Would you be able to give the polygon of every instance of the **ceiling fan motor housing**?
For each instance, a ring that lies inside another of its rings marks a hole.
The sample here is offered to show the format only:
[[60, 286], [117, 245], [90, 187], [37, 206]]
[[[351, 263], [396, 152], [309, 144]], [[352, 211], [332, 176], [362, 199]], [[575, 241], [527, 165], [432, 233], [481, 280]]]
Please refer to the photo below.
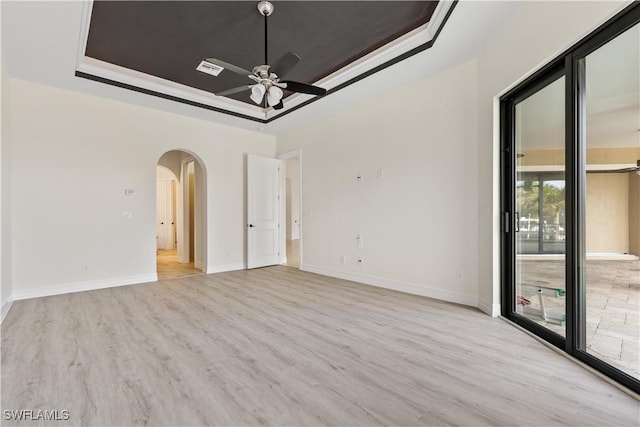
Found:
[[257, 4], [257, 8], [261, 15], [263, 15], [268, 16], [272, 14], [274, 10], [274, 8], [273, 4], [268, 1], [261, 1]]

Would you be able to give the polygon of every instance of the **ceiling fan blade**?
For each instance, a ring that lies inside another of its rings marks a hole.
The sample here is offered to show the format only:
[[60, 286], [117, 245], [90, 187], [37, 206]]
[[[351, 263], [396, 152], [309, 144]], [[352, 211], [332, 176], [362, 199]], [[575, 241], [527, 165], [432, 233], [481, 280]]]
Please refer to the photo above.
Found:
[[272, 107], [276, 110], [280, 110], [284, 108], [284, 105], [282, 100], [280, 100], [280, 102]]
[[244, 85], [237, 87], [233, 88], [217, 93], [214, 95], [221, 96], [225, 96], [245, 91], [251, 89], [251, 85]]
[[320, 96], [326, 95], [327, 91], [326, 89], [316, 86], [298, 82], [290, 81], [281, 81], [280, 83], [286, 84], [286, 90], [302, 93]]
[[290, 72], [297, 64], [300, 60], [299, 56], [291, 52], [288, 52], [281, 57], [271, 66], [270, 71], [274, 73], [281, 78]]
[[618, 169], [610, 169], [590, 170], [585, 171], [588, 173], [621, 173], [636, 172], [640, 172], [640, 159], [636, 161], [636, 166]]
[[226, 62], [215, 58], [206, 58], [206, 61], [224, 68], [237, 74], [247, 76], [254, 74], [252, 72], [242, 68]]
[[636, 167], [629, 167], [631, 168], [615, 169], [609, 169], [603, 170], [605, 169], [595, 170], [587, 170], [586, 173], [624, 173], [640, 171], [640, 168]]

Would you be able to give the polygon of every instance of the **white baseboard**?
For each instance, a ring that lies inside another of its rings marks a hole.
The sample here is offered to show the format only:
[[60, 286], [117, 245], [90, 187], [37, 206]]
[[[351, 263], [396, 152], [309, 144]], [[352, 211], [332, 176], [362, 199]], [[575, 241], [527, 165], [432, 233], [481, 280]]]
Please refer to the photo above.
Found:
[[20, 300], [48, 296], [87, 291], [135, 284], [151, 282], [157, 281], [157, 274], [138, 275], [83, 282], [79, 282], [63, 285], [17, 290], [14, 289], [13, 296], [13, 300]]
[[13, 296], [10, 296], [7, 301], [3, 304], [0, 310], [0, 325], [11, 308], [13, 301]]
[[242, 270], [246, 269], [246, 265], [243, 263], [232, 263], [234, 264], [221, 265], [208, 267], [206, 274], [210, 274], [217, 273], [233, 271]]
[[369, 285], [432, 298], [474, 307], [478, 307], [478, 300], [477, 296], [459, 292], [438, 288], [416, 283], [406, 282], [342, 271], [306, 264], [301, 264], [300, 270], [357, 282]]
[[496, 304], [482, 300], [478, 300], [478, 308], [485, 313], [493, 317], [496, 317], [501, 315], [501, 306], [500, 304]]

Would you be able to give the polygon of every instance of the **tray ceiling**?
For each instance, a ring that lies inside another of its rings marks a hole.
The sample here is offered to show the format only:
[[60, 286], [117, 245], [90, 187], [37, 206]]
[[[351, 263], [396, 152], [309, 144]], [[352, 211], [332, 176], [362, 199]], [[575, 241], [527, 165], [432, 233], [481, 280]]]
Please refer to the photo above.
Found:
[[[76, 75], [259, 121], [269, 121], [314, 100], [313, 96], [285, 93], [285, 109], [278, 112], [258, 106], [251, 101], [247, 92], [221, 97], [213, 94], [230, 88], [253, 83], [248, 79], [224, 69], [216, 78], [195, 69], [206, 57], [215, 57], [250, 70], [255, 66], [264, 63], [264, 18], [258, 13], [255, 1], [94, 1], [86, 10], [86, 40]], [[287, 75], [287, 79], [321, 86], [333, 92], [368, 75], [430, 46], [452, 9], [452, 2], [422, 1], [273, 1], [276, 10], [268, 19], [269, 63], [290, 51], [302, 57], [297, 66]]]

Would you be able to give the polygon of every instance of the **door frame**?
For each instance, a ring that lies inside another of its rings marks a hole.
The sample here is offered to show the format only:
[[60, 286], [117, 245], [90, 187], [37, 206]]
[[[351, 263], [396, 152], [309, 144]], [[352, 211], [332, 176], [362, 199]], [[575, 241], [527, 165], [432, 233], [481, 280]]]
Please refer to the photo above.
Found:
[[[163, 250], [170, 246], [172, 251], [176, 249], [174, 238], [177, 231], [177, 221], [174, 215], [173, 209], [178, 204], [177, 193], [175, 199], [172, 189], [172, 182], [178, 183], [179, 181], [174, 172], [165, 166], [158, 164], [156, 168], [161, 168], [169, 175], [170, 179], [165, 181], [164, 201], [165, 219], [170, 224], [165, 224], [165, 238], [163, 244]], [[166, 245], [168, 241], [171, 245]], [[158, 185], [156, 181], [156, 190]], [[156, 194], [156, 204], [157, 202], [157, 196]]]
[[[188, 191], [189, 187], [187, 166], [190, 161], [194, 163], [194, 178], [195, 190], [194, 235], [202, 236], [200, 243], [195, 237], [194, 256], [194, 267], [207, 273], [209, 263], [208, 258], [209, 241], [208, 234], [208, 215], [207, 169], [202, 159], [192, 151], [180, 148], [176, 148], [162, 152], [155, 164], [169, 169], [176, 178], [176, 192], [175, 196], [176, 214], [174, 219], [177, 238], [175, 249], [177, 250], [177, 261], [183, 263], [189, 263], [189, 220]], [[171, 154], [178, 157], [170, 158], [163, 162], [163, 156]]]
[[[501, 189], [500, 193], [501, 203], [501, 219], [500, 223], [501, 241], [501, 306], [502, 316], [532, 332], [546, 341], [563, 350], [567, 350], [567, 339], [516, 312], [514, 288], [516, 281], [516, 236], [515, 232], [517, 220], [515, 213], [517, 213], [515, 191], [517, 154], [515, 142], [516, 138], [516, 121], [515, 106], [519, 103], [561, 78], [565, 76], [565, 85], [567, 81], [564, 68], [564, 60], [560, 59], [549, 64], [500, 98], [501, 145], [500, 149], [501, 157]], [[566, 176], [566, 221], [567, 245], [569, 241], [568, 231], [571, 227], [570, 222], [572, 218], [569, 214], [569, 178], [567, 169]], [[570, 325], [569, 306], [571, 288], [569, 278], [565, 277], [565, 288], [567, 293], [566, 316], [566, 327], [568, 331]], [[568, 266], [570, 254], [568, 246], [565, 253]]]
[[[302, 174], [303, 163], [302, 158], [302, 149], [298, 149], [278, 155], [277, 158], [283, 161], [283, 166], [285, 170], [283, 174], [281, 194], [285, 195], [281, 201], [281, 224], [285, 224], [286, 220], [286, 160], [294, 158], [298, 158], [298, 215], [299, 239], [298, 250], [299, 269], [302, 269], [303, 263], [303, 237], [304, 233], [302, 209], [303, 203], [302, 189], [303, 185]], [[285, 254], [281, 258], [281, 263], [283, 264], [287, 262], [286, 255], [286, 227], [282, 227], [281, 231], [280, 242], [281, 254]]]
[[[640, 394], [640, 381], [623, 371], [588, 353], [585, 349], [585, 282], [584, 271], [586, 267], [585, 228], [586, 174], [585, 113], [585, 72], [583, 58], [640, 22], [640, 2], [635, 2], [623, 9], [613, 17], [511, 89], [500, 97], [500, 173], [501, 295], [502, 316], [526, 329], [572, 356], [635, 392]], [[566, 339], [536, 323], [515, 313], [514, 287], [515, 283], [515, 167], [516, 163], [514, 115], [515, 105], [560, 76], [565, 76], [565, 157], [566, 207], [565, 212], [566, 258]]]

